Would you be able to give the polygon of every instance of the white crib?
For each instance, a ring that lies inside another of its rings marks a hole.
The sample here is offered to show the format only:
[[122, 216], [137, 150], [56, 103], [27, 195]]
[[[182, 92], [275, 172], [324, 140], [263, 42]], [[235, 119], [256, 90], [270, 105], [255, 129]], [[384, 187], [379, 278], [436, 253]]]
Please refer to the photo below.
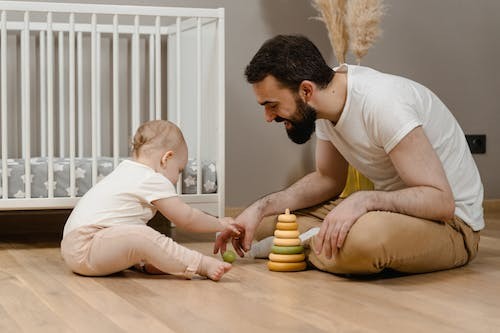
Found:
[[[187, 203], [215, 215], [224, 216], [225, 137], [224, 54], [224, 9], [134, 6], [0, 1], [0, 79], [1, 189], [0, 210], [60, 209], [73, 207], [81, 195], [129, 154], [130, 138], [141, 122], [151, 119], [168, 119], [180, 126], [188, 142], [191, 174], [182, 176], [177, 185], [178, 192]], [[209, 187], [201, 183], [210, 176]], [[22, 181], [20, 190], [14, 187]]]

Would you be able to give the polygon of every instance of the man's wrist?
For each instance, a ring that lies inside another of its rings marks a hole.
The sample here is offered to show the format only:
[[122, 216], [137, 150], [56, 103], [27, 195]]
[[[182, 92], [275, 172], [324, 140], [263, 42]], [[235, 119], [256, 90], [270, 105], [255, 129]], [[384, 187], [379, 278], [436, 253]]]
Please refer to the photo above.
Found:
[[358, 193], [362, 195], [362, 201], [364, 204], [367, 212], [377, 210], [379, 209], [379, 205], [378, 200], [379, 200], [378, 195], [378, 191], [360, 191], [362, 192]]
[[253, 209], [256, 216], [258, 217], [259, 221], [263, 219], [266, 216], [271, 214], [272, 212], [268, 211], [270, 210], [272, 200], [271, 200], [270, 196], [266, 196], [266, 197], [259, 199], [254, 205], [254, 209]]

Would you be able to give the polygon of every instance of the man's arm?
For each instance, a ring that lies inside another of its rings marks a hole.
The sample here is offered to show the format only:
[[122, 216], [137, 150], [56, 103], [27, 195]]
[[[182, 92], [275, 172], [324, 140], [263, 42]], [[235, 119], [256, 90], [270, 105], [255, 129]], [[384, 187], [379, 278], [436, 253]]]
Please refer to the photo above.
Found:
[[391, 192], [374, 192], [369, 201], [369, 210], [385, 210], [437, 221], [447, 221], [454, 218], [455, 203], [453, 194], [442, 164], [421, 127], [417, 127], [406, 136], [389, 154], [393, 164], [401, 178], [408, 188]]
[[349, 230], [359, 217], [367, 212], [377, 210], [390, 211], [432, 220], [445, 221], [452, 219], [454, 215], [455, 204], [453, 195], [441, 162], [421, 127], [417, 127], [404, 137], [389, 154], [393, 164], [402, 180], [408, 187], [404, 189], [390, 192], [376, 191], [362, 191], [352, 194], [328, 214], [317, 236], [316, 251], [319, 255], [323, 249], [327, 257], [331, 257], [342, 245]]
[[263, 217], [281, 213], [287, 208], [294, 210], [314, 205], [340, 194], [346, 183], [348, 165], [346, 161], [330, 141], [317, 140], [316, 149], [316, 170], [302, 178], [283, 191], [270, 194], [258, 200], [248, 207], [236, 218], [236, 222], [245, 226], [245, 238], [243, 244], [243, 250], [249, 251], [255, 230]]

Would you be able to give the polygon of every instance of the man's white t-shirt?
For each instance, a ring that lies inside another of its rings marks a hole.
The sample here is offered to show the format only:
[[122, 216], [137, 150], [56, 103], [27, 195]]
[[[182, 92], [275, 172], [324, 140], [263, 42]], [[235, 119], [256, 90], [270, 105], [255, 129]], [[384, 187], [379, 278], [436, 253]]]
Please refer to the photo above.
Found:
[[87, 225], [98, 225], [106, 227], [124, 224], [145, 224], [156, 214], [157, 208], [150, 202], [161, 199], [172, 197], [177, 195], [174, 185], [166, 177], [143, 164], [129, 160], [125, 160], [118, 165], [116, 169], [89, 190], [77, 203], [64, 227], [63, 237], [76, 228]]
[[330, 141], [350, 164], [373, 182], [376, 190], [391, 191], [402, 189], [407, 187], [399, 176], [390, 159], [388, 153], [414, 128], [421, 126], [441, 161], [445, 171], [455, 199], [455, 214], [477, 231], [484, 227], [483, 208], [483, 187], [478, 170], [470, 152], [463, 132], [455, 118], [438, 97], [427, 88], [415, 82], [405, 78], [382, 73], [366, 67], [347, 65], [342, 65], [336, 72], [347, 72], [347, 98], [342, 114], [335, 126], [330, 120], [320, 119], [316, 120], [316, 135], [318, 139]]

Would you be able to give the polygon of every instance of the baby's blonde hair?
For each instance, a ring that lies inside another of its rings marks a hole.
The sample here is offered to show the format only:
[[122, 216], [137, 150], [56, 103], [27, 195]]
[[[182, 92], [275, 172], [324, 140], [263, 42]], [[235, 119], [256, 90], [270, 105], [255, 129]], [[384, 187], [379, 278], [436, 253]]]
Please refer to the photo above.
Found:
[[132, 150], [133, 156], [137, 157], [142, 153], [147, 151], [160, 149], [175, 150], [181, 145], [186, 144], [182, 133], [178, 126], [171, 122], [166, 120], [153, 120], [144, 123], [137, 129], [132, 142]]

